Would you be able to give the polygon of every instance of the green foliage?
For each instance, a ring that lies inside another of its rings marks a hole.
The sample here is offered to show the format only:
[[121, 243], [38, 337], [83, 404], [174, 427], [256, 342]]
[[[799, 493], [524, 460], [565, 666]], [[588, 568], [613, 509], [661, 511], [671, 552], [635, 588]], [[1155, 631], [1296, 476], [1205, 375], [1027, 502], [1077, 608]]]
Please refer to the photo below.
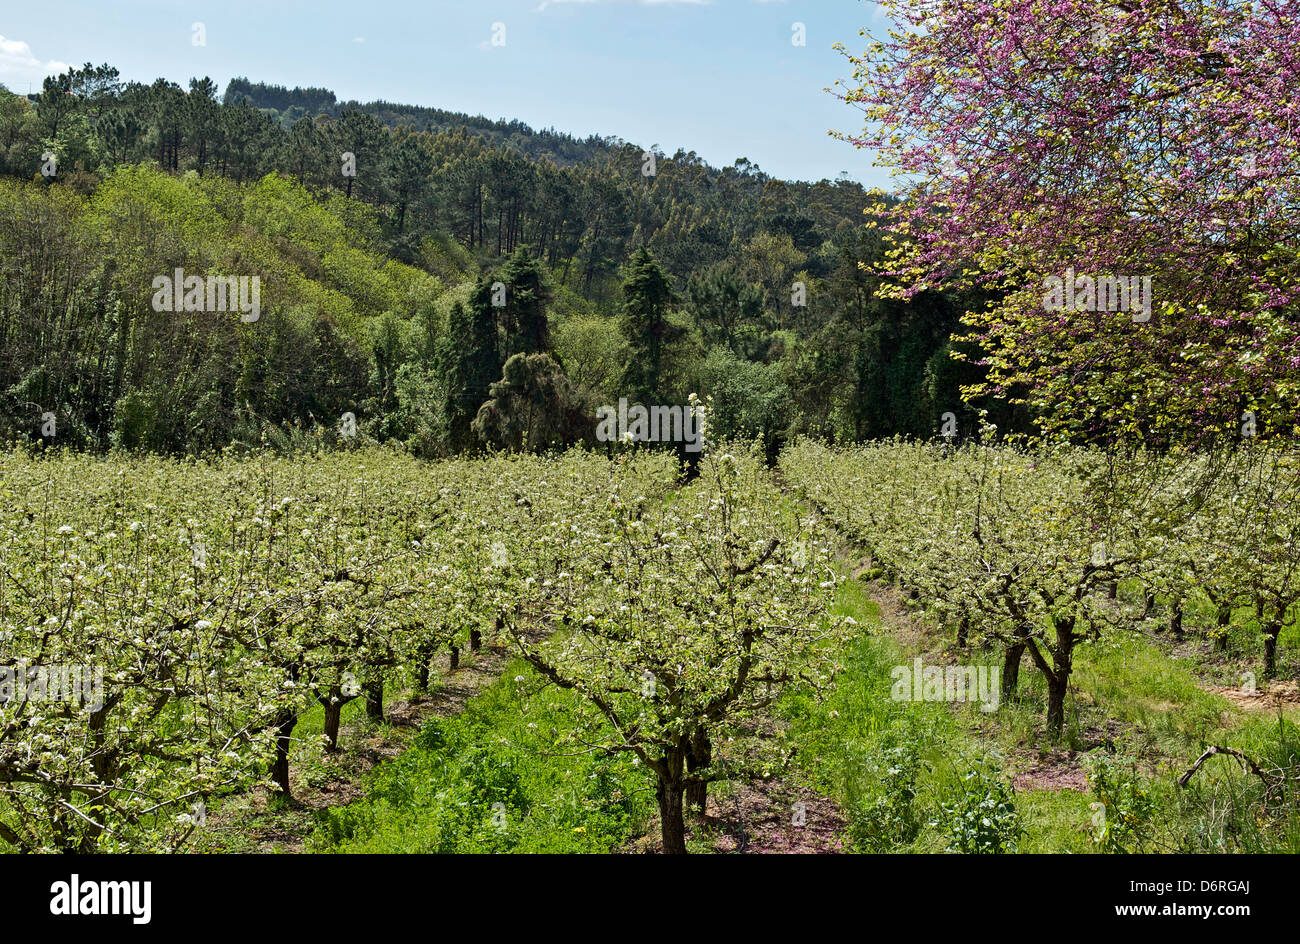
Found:
[[543, 354], [549, 351], [551, 346], [547, 307], [551, 299], [551, 292], [545, 281], [542, 265], [526, 248], [520, 247], [510, 256], [501, 271], [501, 279], [505, 287], [505, 304], [497, 315], [503, 334], [502, 352], [507, 361], [516, 354]]
[[[881, 310], [861, 266], [880, 257], [881, 243], [857, 230], [866, 194], [850, 181], [795, 183], [775, 181], [746, 159], [716, 170], [688, 152], [657, 156], [657, 175], [644, 179], [637, 147], [389, 103], [340, 102], [326, 89], [285, 89], [236, 78], [220, 102], [214, 81], [123, 83], [114, 68], [88, 65], [48, 79], [34, 107], [18, 96], [0, 95], [0, 171], [28, 179], [21, 196], [0, 192], [0, 236], [13, 293], [0, 297], [0, 330], [17, 350], [0, 368], [0, 391], [11, 390], [39, 364], [54, 378], [35, 406], [59, 412], [77, 444], [200, 453], [248, 439], [252, 414], [274, 427], [332, 425], [344, 411], [363, 416], [366, 434], [430, 451], [476, 449], [471, 424], [510, 355], [552, 352], [551, 328], [573, 321], [555, 354], [576, 385], [609, 400], [681, 405], [692, 392], [732, 403], [758, 393], [758, 407], [721, 410], [723, 427], [774, 442], [787, 431], [856, 436], [927, 429], [934, 406], [955, 401], [959, 384], [982, 380], [982, 370], [947, 360], [948, 307], [929, 298]], [[263, 317], [252, 326], [210, 314], [151, 312], [151, 282], [179, 266], [191, 275], [257, 275], [265, 292]], [[412, 410], [396, 397], [396, 377], [408, 362], [443, 374], [445, 435], [413, 432]], [[495, 349], [486, 344], [486, 312], [475, 330], [448, 335], [452, 301], [477, 306], [484, 273], [494, 270], [507, 289], [503, 308], [493, 310]], [[30, 438], [33, 424], [12, 393], [3, 425]], [[45, 146], [60, 162], [54, 182], [30, 183]], [[67, 279], [12, 270], [44, 257]], [[754, 363], [735, 384], [722, 370], [729, 354]], [[140, 391], [121, 411], [135, 418], [119, 430], [117, 401]], [[144, 401], [155, 405], [148, 432], [138, 430]], [[795, 281], [807, 288], [808, 305], [792, 302]], [[343, 152], [356, 159], [356, 177], [339, 164]], [[91, 197], [89, 209], [68, 203], [71, 194]], [[58, 322], [65, 337], [41, 328]]]
[[0, 85], [0, 173], [8, 174], [29, 179], [39, 171], [41, 151], [40, 142], [42, 131], [37, 114], [22, 96], [16, 95]]
[[777, 367], [745, 360], [723, 349], [715, 349], [704, 362], [700, 370], [702, 387], [712, 396], [714, 414], [712, 420], [714, 434], [723, 439], [748, 439], [761, 438], [770, 445], [778, 446], [789, 421], [789, 391]]
[[634, 254], [626, 269], [620, 325], [629, 344], [628, 357], [620, 383], [620, 391], [630, 402], [651, 405], [671, 402], [667, 385], [667, 360], [669, 349], [685, 332], [669, 318], [669, 307], [676, 299], [666, 275], [648, 250], [641, 249]]
[[490, 386], [501, 378], [502, 362], [498, 353], [497, 326], [491, 303], [491, 284], [481, 279], [467, 304], [454, 303], [450, 314], [447, 334], [439, 352], [439, 363], [446, 381], [446, 415], [449, 442], [455, 450], [471, 448], [477, 442], [471, 427], [480, 407], [491, 395]]
[[850, 834], [858, 851], [870, 853], [889, 852], [914, 841], [922, 825], [916, 803], [919, 777], [923, 763], [914, 742], [906, 739], [903, 744], [887, 747], [882, 744], [877, 767], [878, 791], [849, 808]]
[[617, 389], [628, 354], [628, 345], [615, 320], [596, 317], [576, 317], [561, 323], [555, 333], [555, 355], [575, 384], [581, 389], [589, 391], [603, 403], [616, 403], [618, 398]]
[[1097, 801], [1093, 806], [1093, 840], [1102, 851], [1107, 853], [1144, 852], [1153, 831], [1152, 819], [1158, 813], [1158, 805], [1137, 769], [1137, 760], [1132, 755], [1091, 752], [1085, 759], [1090, 788]]
[[425, 723], [413, 747], [372, 774], [365, 799], [321, 813], [312, 845], [323, 851], [367, 853], [462, 853], [485, 852], [548, 853], [604, 852], [636, 835], [649, 815], [646, 773], [629, 758], [564, 751], [554, 734], [568, 725], [577, 697], [552, 690], [530, 695], [538, 680], [528, 667], [516, 663], [506, 668], [503, 678], [472, 700], [461, 715]]
[[489, 445], [513, 451], [537, 452], [570, 446], [580, 442], [594, 442], [595, 419], [581, 395], [550, 355], [518, 353], [505, 362], [501, 380], [493, 383], [489, 391], [489, 399], [480, 408], [472, 424], [473, 431]]
[[447, 397], [445, 383], [434, 371], [413, 363], [407, 363], [398, 368], [395, 383], [398, 406], [393, 425], [393, 432], [413, 455], [423, 458], [432, 458], [445, 455], [448, 450], [447, 442], [448, 438], [445, 409]]
[[753, 343], [757, 330], [761, 328], [764, 309], [762, 290], [758, 286], [744, 283], [726, 268], [715, 268], [690, 280], [688, 291], [691, 312], [709, 344], [722, 344], [733, 353], [756, 359], [762, 355]]
[[996, 854], [1016, 851], [1016, 841], [1022, 830], [1021, 817], [1017, 810], [1012, 789], [999, 774], [983, 766], [976, 766], [962, 777], [962, 791], [957, 799], [942, 805], [939, 823], [948, 835], [948, 851], [969, 854]]

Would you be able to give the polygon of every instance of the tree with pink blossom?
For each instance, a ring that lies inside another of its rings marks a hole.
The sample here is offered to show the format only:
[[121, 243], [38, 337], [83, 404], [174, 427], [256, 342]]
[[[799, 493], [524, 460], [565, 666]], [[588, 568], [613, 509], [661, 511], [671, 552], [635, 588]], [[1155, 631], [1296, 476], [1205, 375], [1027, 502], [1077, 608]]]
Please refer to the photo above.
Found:
[[870, 207], [873, 223], [887, 232], [892, 248], [885, 265], [894, 293], [907, 298], [927, 288], [984, 288], [996, 300], [963, 318], [988, 370], [986, 383], [967, 394], [994, 393], [1032, 406], [1046, 430], [1094, 440], [1137, 438], [1158, 443], [1220, 435], [1300, 433], [1300, 302], [1296, 215], [1300, 120], [1300, 6], [1268, 0], [931, 0], [882, 0], [894, 26], [856, 55], [842, 48], [854, 68], [842, 96], [866, 112], [866, 129], [850, 139], [899, 176], [906, 200], [896, 208]]

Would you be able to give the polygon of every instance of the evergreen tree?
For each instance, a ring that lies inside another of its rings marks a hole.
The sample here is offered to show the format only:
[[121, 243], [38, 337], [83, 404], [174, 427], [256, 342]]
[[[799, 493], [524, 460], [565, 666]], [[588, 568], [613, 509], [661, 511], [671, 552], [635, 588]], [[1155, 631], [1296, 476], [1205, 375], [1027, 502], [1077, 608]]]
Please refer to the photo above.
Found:
[[491, 385], [501, 376], [502, 366], [498, 351], [494, 311], [491, 305], [491, 283], [481, 279], [466, 306], [456, 302], [450, 314], [447, 336], [444, 340], [441, 360], [444, 366], [447, 394], [446, 414], [450, 447], [457, 451], [468, 449], [475, 444], [476, 438], [471, 426], [481, 404], [489, 398]]
[[510, 256], [502, 270], [501, 280], [506, 286], [506, 305], [501, 311], [501, 322], [504, 333], [504, 350], [507, 358], [516, 354], [547, 353], [551, 348], [547, 309], [552, 296], [545, 281], [542, 263], [522, 246]]
[[501, 379], [491, 386], [491, 398], [481, 406], [473, 424], [474, 431], [482, 440], [506, 449], [536, 452], [551, 448], [563, 448], [580, 441], [594, 441], [595, 422], [580, 393], [553, 358], [545, 354], [517, 354], [506, 360]]
[[741, 336], [745, 328], [762, 328], [763, 298], [761, 288], [744, 282], [726, 268], [717, 267], [691, 280], [688, 289], [691, 310], [702, 333], [710, 344], [723, 344], [733, 353], [743, 353], [753, 359], [751, 351], [742, 351]]
[[217, 136], [220, 123], [220, 107], [217, 102], [217, 87], [211, 78], [191, 79], [189, 93], [184, 102], [184, 115], [185, 131], [195, 163], [195, 170], [202, 175], [211, 158], [211, 146], [213, 139]]
[[661, 403], [665, 385], [665, 353], [668, 347], [684, 333], [684, 329], [668, 320], [668, 308], [675, 300], [668, 278], [649, 251], [643, 248], [634, 254], [626, 269], [622, 288], [624, 297], [620, 325], [629, 343], [629, 359], [623, 372], [621, 387], [630, 400], [646, 404]]

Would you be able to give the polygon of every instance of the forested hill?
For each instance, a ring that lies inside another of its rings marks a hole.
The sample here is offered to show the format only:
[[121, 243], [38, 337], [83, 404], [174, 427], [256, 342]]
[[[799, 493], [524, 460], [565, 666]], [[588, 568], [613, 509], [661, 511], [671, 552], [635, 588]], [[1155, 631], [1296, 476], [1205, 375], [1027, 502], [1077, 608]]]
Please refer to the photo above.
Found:
[[[720, 193], [767, 197], [760, 207], [742, 202], [735, 209], [768, 216], [768, 226], [787, 233], [804, 250], [863, 222], [861, 212], [867, 201], [863, 187], [851, 180], [811, 182], [782, 181], [771, 177], [744, 156], [723, 170], [711, 166], [692, 151], [679, 150], [671, 156], [654, 151], [654, 167], [645, 167], [650, 151], [618, 138], [593, 135], [583, 139], [549, 129], [539, 131], [518, 120], [498, 120], [430, 107], [376, 102], [338, 101], [332, 91], [322, 88], [285, 87], [235, 78], [228, 84], [223, 100], [226, 107], [246, 102], [288, 130], [305, 117], [318, 124], [346, 119], [349, 114], [365, 114], [398, 134], [427, 133], [436, 137], [468, 135], [496, 153], [513, 155], [531, 163], [548, 162], [566, 170], [577, 165], [632, 165], [650, 182], [664, 163], [690, 168], [693, 184], [708, 186]], [[518, 165], [507, 162], [502, 170], [518, 171]]]
[[316, 119], [323, 116], [335, 119], [344, 111], [358, 111], [374, 116], [391, 129], [404, 128], [419, 132], [443, 132], [466, 129], [481, 137], [493, 147], [513, 149], [534, 160], [546, 158], [562, 167], [593, 159], [603, 152], [623, 147], [626, 143], [617, 138], [593, 136], [582, 139], [550, 129], [536, 130], [518, 120], [497, 120], [432, 107], [398, 104], [380, 100], [367, 103], [353, 101], [339, 102], [332, 91], [322, 88], [287, 88], [238, 77], [228, 83], [223, 99], [224, 104], [233, 105], [243, 100], [275, 118], [286, 128], [303, 117]]
[[[596, 407], [621, 399], [680, 405], [691, 392], [715, 398], [717, 431], [764, 437], [773, 447], [805, 431], [847, 440], [899, 433], [931, 436], [947, 411], [971, 430], [979, 403], [963, 404], [961, 388], [983, 379], [977, 350], [960, 362], [951, 357], [962, 306], [926, 291], [906, 303], [879, 299], [871, 267], [882, 255], [880, 239], [863, 225], [868, 195], [854, 181], [777, 181], [746, 160], [715, 169], [692, 153], [648, 154], [632, 143], [571, 137], [432, 109], [341, 103], [326, 89], [286, 89], [236, 80], [223, 98], [212, 80], [123, 82], [114, 67], [87, 65], [50, 78], [32, 100], [0, 91], [0, 212], [0, 435], [40, 440], [46, 412], [58, 417], [57, 443], [202, 451], [261, 437], [275, 441], [332, 427], [343, 412], [354, 413], [360, 433], [436, 455], [493, 444], [537, 449], [591, 437]], [[159, 309], [152, 282], [181, 268], [187, 276], [260, 277], [263, 293], [258, 320]], [[513, 408], [541, 400], [550, 426], [519, 428]], [[507, 287], [504, 306], [491, 293], [497, 283]]]

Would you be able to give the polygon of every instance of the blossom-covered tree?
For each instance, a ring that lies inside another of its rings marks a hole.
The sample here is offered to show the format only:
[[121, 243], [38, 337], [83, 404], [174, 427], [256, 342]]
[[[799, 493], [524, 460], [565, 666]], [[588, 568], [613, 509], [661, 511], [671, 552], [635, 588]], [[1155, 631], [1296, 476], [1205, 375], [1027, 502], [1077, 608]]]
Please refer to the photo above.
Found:
[[1158, 442], [1238, 431], [1245, 411], [1258, 418], [1260, 434], [1293, 432], [1300, 421], [1300, 346], [1295, 225], [1300, 22], [1293, 4], [1231, 0], [938, 0], [922, 3], [883, 0], [897, 25], [851, 59], [855, 76], [843, 97], [865, 110], [867, 130], [850, 139], [908, 180], [906, 202], [874, 218], [894, 239], [887, 267], [902, 297], [930, 288], [981, 285], [1001, 300], [966, 315], [971, 337], [981, 343], [989, 373], [984, 389], [1030, 403], [1049, 428], [1096, 439], [1131, 435]]

